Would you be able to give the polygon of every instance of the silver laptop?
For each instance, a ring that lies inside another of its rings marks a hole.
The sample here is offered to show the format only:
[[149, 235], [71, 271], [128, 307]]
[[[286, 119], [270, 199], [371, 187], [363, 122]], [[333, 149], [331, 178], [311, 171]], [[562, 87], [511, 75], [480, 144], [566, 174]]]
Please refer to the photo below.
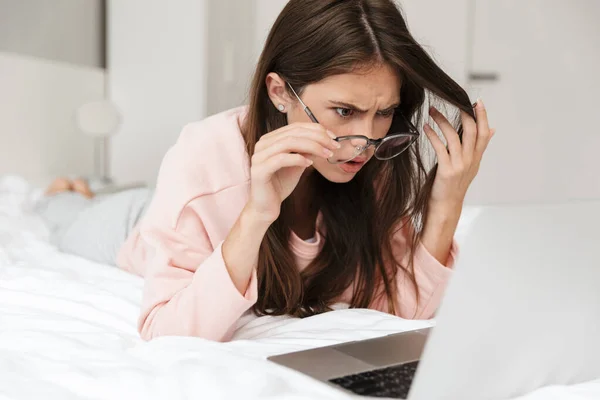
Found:
[[490, 207], [483, 210], [467, 233], [456, 268], [437, 316], [436, 328], [396, 334], [378, 338], [270, 357], [271, 361], [289, 367], [344, 390], [363, 395], [419, 400], [456, 399], [510, 399], [549, 384], [573, 384], [600, 378], [600, 202], [591, 201], [557, 205]]

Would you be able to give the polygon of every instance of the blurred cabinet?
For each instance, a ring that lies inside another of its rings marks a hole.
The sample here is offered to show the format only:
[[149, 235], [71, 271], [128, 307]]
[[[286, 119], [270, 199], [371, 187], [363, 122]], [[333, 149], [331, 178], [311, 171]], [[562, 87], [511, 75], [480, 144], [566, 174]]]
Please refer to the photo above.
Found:
[[600, 130], [593, 121], [598, 105], [597, 94], [600, 90], [600, 25], [597, 20], [600, 15], [600, 2], [596, 0], [575, 0], [571, 1], [551, 0], [472, 0], [472, 45], [469, 73], [468, 90], [474, 97], [481, 96], [488, 107], [492, 125], [499, 130], [490, 146], [480, 172], [469, 194], [469, 202], [474, 203], [540, 202], [560, 202], [575, 199], [600, 198], [600, 179], [597, 153], [600, 148]]

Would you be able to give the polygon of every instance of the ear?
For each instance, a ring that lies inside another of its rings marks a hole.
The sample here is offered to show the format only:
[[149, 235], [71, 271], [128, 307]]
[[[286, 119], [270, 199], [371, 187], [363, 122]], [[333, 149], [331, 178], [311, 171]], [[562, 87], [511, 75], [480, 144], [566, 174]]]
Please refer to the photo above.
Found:
[[269, 97], [275, 108], [279, 109], [280, 104], [284, 106], [286, 111], [291, 107], [292, 101], [287, 90], [287, 83], [276, 73], [272, 72], [267, 75], [266, 79], [266, 83], [267, 91]]

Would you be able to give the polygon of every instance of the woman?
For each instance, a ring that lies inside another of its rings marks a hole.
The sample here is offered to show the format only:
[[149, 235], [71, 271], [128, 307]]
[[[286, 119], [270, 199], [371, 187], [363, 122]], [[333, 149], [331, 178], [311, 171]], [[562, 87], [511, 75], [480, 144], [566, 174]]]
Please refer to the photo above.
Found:
[[[230, 340], [236, 321], [245, 313], [304, 316], [328, 311], [335, 302], [385, 311], [406, 318], [432, 318], [450, 276], [455, 253], [453, 238], [467, 189], [476, 174], [484, 151], [492, 135], [482, 102], [473, 107], [465, 91], [446, 75], [413, 39], [398, 9], [391, 0], [291, 0], [274, 24], [258, 64], [251, 89], [249, 106], [229, 111], [186, 126], [179, 139], [164, 158], [152, 202], [118, 254], [117, 265], [146, 278], [138, 330], [145, 340], [164, 335], [191, 335], [219, 341]], [[433, 107], [428, 113], [446, 138], [447, 148], [422, 115], [426, 98], [439, 98], [461, 110], [454, 126]], [[421, 126], [436, 152], [438, 164], [427, 173], [417, 144], [423, 140], [415, 126]]]

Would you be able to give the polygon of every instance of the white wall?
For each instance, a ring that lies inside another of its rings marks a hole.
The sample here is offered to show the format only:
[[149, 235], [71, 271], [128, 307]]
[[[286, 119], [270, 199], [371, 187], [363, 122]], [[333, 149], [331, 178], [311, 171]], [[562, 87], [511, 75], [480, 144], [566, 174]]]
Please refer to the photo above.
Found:
[[104, 93], [104, 71], [98, 68], [79, 66], [0, 52], [0, 174], [17, 174], [42, 185], [54, 177], [69, 174], [85, 175], [93, 173], [93, 162], [94, 156], [92, 140], [80, 134], [75, 125], [74, 114], [76, 108], [88, 101], [103, 99]]
[[108, 44], [109, 96], [123, 114], [123, 123], [117, 135], [111, 138], [110, 151], [111, 174], [119, 184], [141, 181], [153, 184], [163, 157], [168, 148], [175, 142], [184, 124], [201, 119], [206, 115], [206, 0], [181, 0], [170, 2], [162, 0], [108, 0]]

